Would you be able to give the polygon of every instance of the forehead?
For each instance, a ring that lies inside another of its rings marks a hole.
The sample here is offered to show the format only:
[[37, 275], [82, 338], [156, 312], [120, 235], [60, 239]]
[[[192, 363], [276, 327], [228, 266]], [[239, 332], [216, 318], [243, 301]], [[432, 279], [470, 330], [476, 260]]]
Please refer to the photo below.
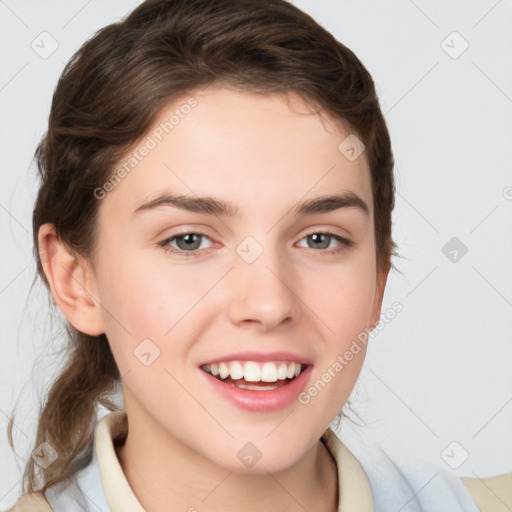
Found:
[[316, 196], [350, 191], [362, 198], [372, 212], [371, 179], [364, 151], [357, 159], [349, 159], [340, 144], [349, 136], [354, 136], [346, 125], [332, 119], [324, 112], [316, 113], [308, 103], [295, 94], [259, 95], [215, 85], [207, 87], [168, 105], [160, 113], [150, 129], [141, 139], [121, 160], [116, 168], [124, 167], [128, 171], [107, 196], [102, 207], [134, 210], [144, 201], [148, 201], [165, 191], [179, 194], [220, 197], [237, 206], [238, 215], [263, 215], [262, 209], [274, 215], [301, 200]]

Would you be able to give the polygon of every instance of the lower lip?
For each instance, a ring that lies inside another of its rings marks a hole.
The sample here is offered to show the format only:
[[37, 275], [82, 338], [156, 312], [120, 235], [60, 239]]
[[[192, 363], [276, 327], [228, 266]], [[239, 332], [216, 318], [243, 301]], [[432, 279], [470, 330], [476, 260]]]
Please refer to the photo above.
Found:
[[212, 388], [230, 402], [239, 407], [246, 410], [261, 412], [268, 412], [282, 409], [293, 403], [304, 389], [312, 370], [312, 365], [306, 368], [300, 375], [287, 384], [279, 388], [273, 390], [263, 391], [241, 389], [225, 383], [200, 369], [199, 370]]

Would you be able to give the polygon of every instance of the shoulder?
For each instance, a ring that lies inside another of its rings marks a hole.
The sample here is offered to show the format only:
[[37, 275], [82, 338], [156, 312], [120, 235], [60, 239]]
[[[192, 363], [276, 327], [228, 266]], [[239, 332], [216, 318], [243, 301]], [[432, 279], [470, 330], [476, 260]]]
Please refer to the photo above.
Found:
[[462, 477], [461, 480], [470, 493], [481, 512], [506, 512], [512, 510], [512, 473], [486, 478], [476, 478]]
[[[345, 435], [342, 442], [350, 450], [360, 463], [370, 484], [375, 510], [402, 510], [406, 505], [412, 510], [427, 510], [431, 512], [479, 512], [478, 503], [460, 478], [427, 461], [396, 443], [390, 442], [375, 442], [371, 435], [363, 435], [359, 433], [349, 436]], [[496, 512], [493, 508], [481, 509], [481, 512]]]
[[53, 512], [47, 501], [42, 493], [38, 492], [24, 495], [20, 497], [13, 507], [5, 512]]

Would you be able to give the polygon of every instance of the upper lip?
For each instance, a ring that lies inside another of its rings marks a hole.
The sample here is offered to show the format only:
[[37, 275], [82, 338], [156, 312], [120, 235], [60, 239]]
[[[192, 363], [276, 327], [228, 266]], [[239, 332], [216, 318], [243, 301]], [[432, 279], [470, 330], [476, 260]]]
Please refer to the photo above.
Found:
[[207, 364], [213, 364], [222, 362], [237, 361], [271, 362], [274, 361], [289, 361], [308, 365], [312, 364], [311, 361], [303, 356], [291, 352], [283, 351], [278, 351], [274, 352], [269, 352], [265, 353], [259, 352], [245, 352], [233, 353], [228, 355], [220, 356], [205, 361], [199, 364], [199, 366]]

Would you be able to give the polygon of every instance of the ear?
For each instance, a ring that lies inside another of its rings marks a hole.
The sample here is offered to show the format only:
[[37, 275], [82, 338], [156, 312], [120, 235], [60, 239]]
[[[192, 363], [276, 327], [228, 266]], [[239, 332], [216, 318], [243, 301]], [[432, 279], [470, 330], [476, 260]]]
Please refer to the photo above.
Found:
[[39, 229], [38, 235], [39, 251], [42, 266], [56, 304], [72, 326], [79, 331], [92, 336], [100, 335], [105, 332], [99, 304], [95, 277], [89, 261], [76, 255], [57, 235], [53, 224], [44, 224]]
[[379, 321], [381, 313], [382, 302], [388, 275], [389, 274], [390, 266], [382, 270], [377, 273], [377, 284], [375, 292], [371, 315], [370, 323], [369, 327], [373, 329]]

